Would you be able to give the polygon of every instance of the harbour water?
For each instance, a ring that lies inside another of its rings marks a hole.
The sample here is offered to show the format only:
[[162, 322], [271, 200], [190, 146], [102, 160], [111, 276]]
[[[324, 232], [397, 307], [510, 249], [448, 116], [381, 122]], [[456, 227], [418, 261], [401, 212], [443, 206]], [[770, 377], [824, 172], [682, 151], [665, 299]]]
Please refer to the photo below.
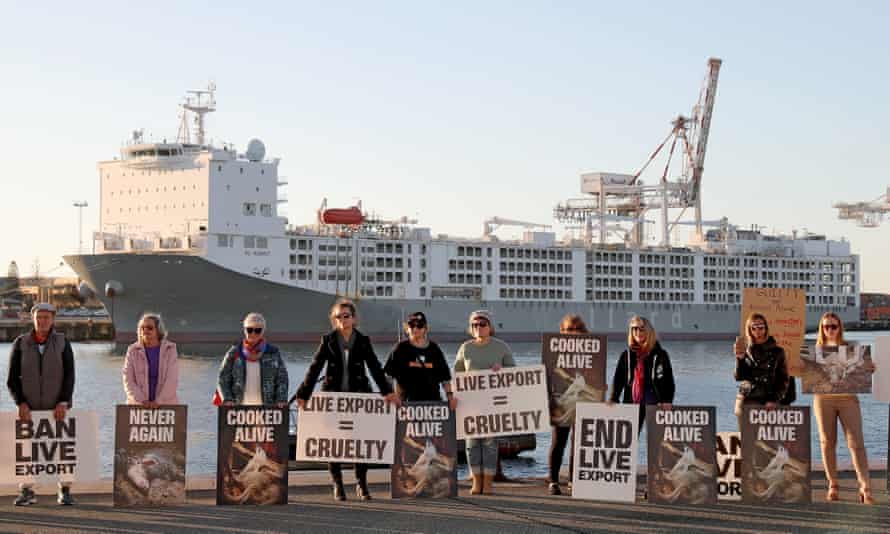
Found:
[[[731, 352], [732, 339], [721, 341], [671, 341], [664, 344], [672, 360], [677, 386], [676, 405], [716, 405], [718, 431], [736, 431], [736, 420], [732, 413], [736, 384], [732, 377], [734, 358]], [[100, 444], [102, 476], [110, 476], [112, 471], [114, 405], [125, 401], [121, 380], [122, 354], [107, 343], [75, 343], [76, 370], [75, 407], [97, 411], [100, 419]], [[189, 473], [196, 474], [216, 472], [216, 410], [211, 404], [219, 363], [225, 347], [220, 347], [217, 353], [183, 354], [180, 361], [180, 400], [189, 406], [187, 468]], [[873, 399], [871, 395], [861, 395], [866, 447], [872, 462], [886, 463], [888, 440], [888, 406]], [[547, 471], [547, 454], [550, 443], [549, 432], [537, 435], [537, 450], [523, 453], [518, 459], [505, 461], [504, 467], [508, 476], [527, 476], [544, 477]], [[289, 370], [291, 394], [302, 379], [316, 346], [310, 344], [282, 346]], [[536, 343], [514, 343], [512, 347], [519, 366], [541, 363], [540, 345]], [[890, 335], [890, 332], [851, 332], [847, 338], [870, 344], [877, 335]], [[617, 357], [623, 348], [612, 342], [609, 352], [607, 375], [611, 379]], [[0, 397], [0, 411], [14, 411], [14, 406], [5, 390]], [[458, 347], [456, 343], [441, 344], [449, 362], [453, 362]], [[842, 438], [838, 447], [838, 457], [842, 464], [849, 464], [849, 453]], [[818, 435], [814, 428], [812, 435], [813, 460], [819, 462]], [[0, 376], [7, 377], [8, 358], [0, 358]], [[812, 396], [798, 393], [797, 404], [811, 404]], [[383, 361], [390, 347], [377, 345], [378, 355]], [[0, 352], [8, 355], [11, 344], [0, 344]], [[641, 459], [645, 458], [645, 438], [640, 447]]]

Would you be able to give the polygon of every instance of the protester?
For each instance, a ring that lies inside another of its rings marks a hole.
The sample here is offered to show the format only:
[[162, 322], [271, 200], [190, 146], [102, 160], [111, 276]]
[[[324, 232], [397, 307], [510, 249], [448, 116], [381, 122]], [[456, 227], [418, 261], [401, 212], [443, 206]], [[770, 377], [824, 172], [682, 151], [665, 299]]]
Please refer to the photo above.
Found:
[[671, 363], [667, 352], [660, 346], [655, 329], [647, 319], [635, 315], [629, 321], [627, 338], [628, 346], [621, 354], [617, 363], [612, 383], [610, 402], [633, 403], [639, 405], [639, 424], [638, 433], [642, 431], [645, 420], [647, 405], [657, 405], [668, 409], [673, 402], [675, 391], [675, 383]]
[[767, 320], [762, 314], [753, 313], [745, 320], [745, 336], [737, 338], [733, 348], [736, 356], [735, 380], [740, 382], [735, 405], [735, 413], [737, 417], [740, 431], [742, 427], [742, 414], [744, 405], [754, 405], [775, 408], [785, 397], [790, 382], [784, 350], [769, 333]]
[[155, 313], [144, 313], [137, 324], [138, 341], [128, 347], [122, 371], [123, 384], [128, 404], [139, 405], [149, 408], [156, 408], [161, 405], [172, 405], [179, 404], [177, 393], [179, 375], [177, 346], [167, 339], [167, 331], [161, 316]]
[[[503, 367], [514, 367], [515, 363], [509, 345], [494, 337], [494, 330], [491, 313], [486, 310], [477, 310], [470, 314], [468, 332], [474, 338], [463, 343], [458, 350], [454, 367], [454, 373], [484, 370], [498, 371]], [[498, 443], [496, 438], [471, 438], [466, 440], [466, 452], [468, 465], [471, 471], [472, 480], [471, 494], [492, 493], [498, 458]]]
[[[813, 407], [819, 433], [824, 471], [828, 482], [827, 501], [839, 501], [839, 484], [836, 454], [837, 436], [837, 425], [839, 420], [843, 428], [859, 484], [859, 501], [865, 504], [875, 504], [871, 493], [868, 460], [863, 437], [861, 409], [858, 396], [854, 394], [814, 394]], [[845, 339], [843, 324], [838, 315], [832, 312], [828, 312], [822, 315], [816, 342], [817, 346], [835, 347], [848, 344]], [[874, 372], [874, 364], [869, 361], [864, 365]]]
[[[75, 377], [74, 357], [72, 347], [63, 334], [54, 330], [55, 307], [48, 303], [38, 303], [31, 308], [33, 330], [16, 338], [13, 342], [9, 361], [7, 385], [11, 396], [18, 407], [18, 421], [31, 421], [31, 410], [53, 410], [56, 421], [63, 421], [72, 405]], [[28, 506], [37, 502], [33, 484], [21, 484], [19, 494], [14, 501], [15, 506]], [[57, 502], [61, 505], [71, 505], [75, 504], [68, 481], [59, 480]]]
[[[361, 333], [355, 328], [357, 320], [356, 308], [353, 302], [345, 299], [337, 302], [331, 307], [330, 318], [334, 330], [323, 337], [303, 380], [296, 393], [295, 397], [300, 408], [304, 408], [312, 393], [322, 369], [327, 368], [321, 391], [368, 393], [373, 392], [365, 370], [369, 370], [380, 391], [388, 402], [399, 405], [399, 398], [393, 391], [387, 380], [382, 367], [374, 351], [369, 337]], [[367, 464], [355, 463], [355, 473], [357, 481], [356, 494], [361, 500], [371, 500], [371, 495], [367, 485]], [[329, 470], [332, 478], [334, 499], [341, 501], [346, 499], [342, 478], [341, 463], [329, 463]]]
[[445, 391], [451, 410], [456, 408], [456, 399], [453, 394], [451, 384], [451, 373], [445, 357], [439, 346], [428, 338], [429, 328], [425, 315], [421, 312], [416, 312], [409, 315], [404, 325], [408, 339], [400, 342], [392, 350], [384, 367], [384, 372], [395, 380], [396, 391], [403, 402], [427, 401], [441, 401], [440, 387]]
[[[568, 440], [572, 430], [572, 426], [560, 426], [551, 424], [551, 443], [549, 451], [549, 468], [548, 491], [550, 495], [561, 495], [559, 484], [559, 474], [564, 456], [565, 447], [569, 443], [569, 486], [570, 490], [573, 473], [574, 439]], [[590, 333], [580, 315], [566, 314], [560, 322], [560, 333], [577, 335]]]
[[274, 406], [281, 408], [286, 407], [289, 381], [287, 367], [277, 347], [265, 341], [266, 321], [260, 313], [249, 313], [243, 321], [244, 339], [238, 344], [231, 347], [227, 352], [220, 367], [218, 375], [218, 391], [223, 405]]

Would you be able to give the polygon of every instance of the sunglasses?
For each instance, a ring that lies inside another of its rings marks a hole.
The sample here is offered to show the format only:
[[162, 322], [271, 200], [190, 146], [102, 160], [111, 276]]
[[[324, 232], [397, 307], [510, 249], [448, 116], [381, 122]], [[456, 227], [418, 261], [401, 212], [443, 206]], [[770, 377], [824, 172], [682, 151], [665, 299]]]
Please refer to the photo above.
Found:
[[261, 327], [245, 327], [244, 329], [246, 333], [251, 334], [255, 333], [259, 334], [263, 332], [263, 328]]
[[767, 327], [765, 325], [759, 324], [752, 324], [750, 327], [751, 330], [766, 330]]
[[475, 322], [470, 325], [474, 328], [483, 328], [488, 327], [490, 326], [488, 322]]
[[335, 318], [343, 320], [343, 319], [347, 319], [352, 318], [352, 314], [346, 313], [342, 313], [334, 316]]
[[630, 327], [631, 332], [632, 331], [643, 331], [645, 330], [644, 326], [640, 325], [634, 325]]
[[411, 321], [407, 323], [409, 328], [416, 329], [421, 329], [426, 327], [426, 324], [422, 322], [418, 321]]
[[839, 324], [835, 324], [831, 323], [833, 324], [823, 324], [822, 327], [825, 330], [835, 330], [839, 329]]
[[578, 327], [568, 327], [570, 328], [566, 328], [562, 331], [569, 333], [570, 332], [580, 332], [584, 331], [580, 328]]

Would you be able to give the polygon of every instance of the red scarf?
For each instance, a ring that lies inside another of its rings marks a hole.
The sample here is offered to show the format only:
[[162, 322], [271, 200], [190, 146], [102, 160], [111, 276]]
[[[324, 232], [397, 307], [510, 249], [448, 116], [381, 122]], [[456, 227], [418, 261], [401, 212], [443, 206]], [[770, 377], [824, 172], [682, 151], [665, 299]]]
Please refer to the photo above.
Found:
[[259, 359], [265, 347], [265, 343], [264, 338], [260, 338], [255, 344], [251, 344], [246, 340], [243, 341], [242, 346], [242, 354], [248, 361], [255, 361]]
[[631, 350], [637, 354], [637, 358], [632, 387], [632, 398], [634, 403], [642, 403], [644, 399], [645, 369], [645, 360], [649, 357], [649, 352], [640, 352], [641, 348], [636, 346], [631, 346]]
[[33, 340], [39, 345], [42, 345], [46, 343], [51, 332], [51, 331], [46, 334], [46, 335], [41, 337], [36, 330], [34, 330], [32, 336]]

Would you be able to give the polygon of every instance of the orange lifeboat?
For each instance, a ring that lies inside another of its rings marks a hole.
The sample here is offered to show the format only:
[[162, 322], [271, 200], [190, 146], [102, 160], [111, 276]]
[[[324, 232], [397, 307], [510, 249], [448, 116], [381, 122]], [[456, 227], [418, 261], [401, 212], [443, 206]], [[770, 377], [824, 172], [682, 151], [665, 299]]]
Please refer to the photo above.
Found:
[[324, 224], [353, 225], [358, 225], [364, 223], [364, 216], [359, 208], [354, 206], [349, 208], [339, 208], [325, 209], [321, 215], [321, 219]]

